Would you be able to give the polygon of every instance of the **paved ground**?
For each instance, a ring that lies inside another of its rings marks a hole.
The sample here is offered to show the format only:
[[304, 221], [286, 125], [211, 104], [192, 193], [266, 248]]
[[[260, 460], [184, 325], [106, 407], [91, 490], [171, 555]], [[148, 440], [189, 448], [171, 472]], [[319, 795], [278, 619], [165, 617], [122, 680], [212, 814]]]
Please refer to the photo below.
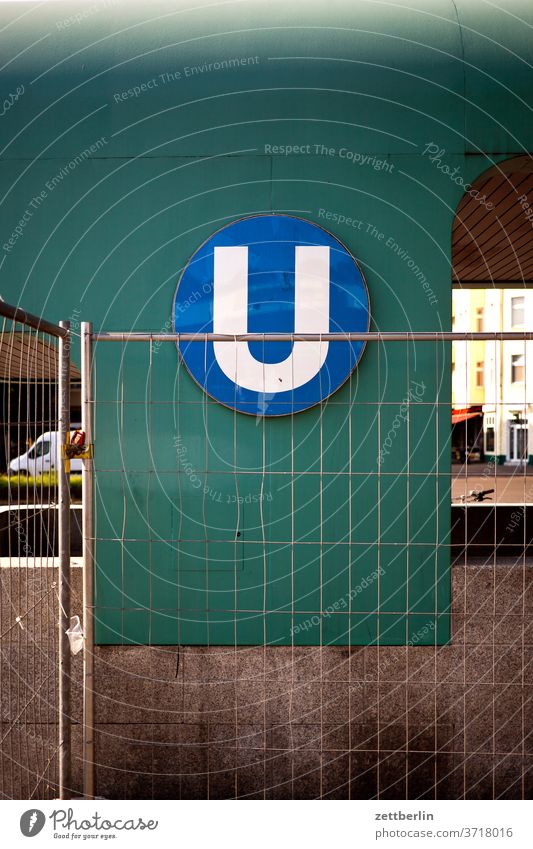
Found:
[[491, 494], [492, 499], [501, 503], [533, 503], [533, 466], [494, 466], [490, 464], [479, 463], [466, 465], [452, 464], [452, 499], [455, 504], [463, 494], [467, 495], [473, 489], [480, 490], [495, 489], [495, 493]]

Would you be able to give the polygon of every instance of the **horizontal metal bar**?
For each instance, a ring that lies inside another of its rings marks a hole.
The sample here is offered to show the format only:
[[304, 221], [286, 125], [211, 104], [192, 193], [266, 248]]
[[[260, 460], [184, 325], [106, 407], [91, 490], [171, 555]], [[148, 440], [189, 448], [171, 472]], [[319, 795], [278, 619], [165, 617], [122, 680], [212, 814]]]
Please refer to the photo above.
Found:
[[40, 317], [34, 315], [19, 307], [15, 307], [0, 299], [0, 315], [12, 320], [29, 326], [37, 330], [54, 336], [58, 338], [67, 338], [69, 335], [69, 330], [47, 321]]
[[244, 341], [248, 342], [299, 341], [309, 342], [332, 341], [344, 342], [361, 341], [417, 341], [440, 342], [475, 341], [533, 341], [533, 332], [484, 332], [480, 333], [466, 332], [363, 332], [310, 334], [294, 333], [248, 333], [235, 335], [212, 333], [191, 333], [169, 334], [142, 332], [101, 332], [94, 332], [92, 337], [95, 342], [112, 341], [135, 342], [227, 342]]

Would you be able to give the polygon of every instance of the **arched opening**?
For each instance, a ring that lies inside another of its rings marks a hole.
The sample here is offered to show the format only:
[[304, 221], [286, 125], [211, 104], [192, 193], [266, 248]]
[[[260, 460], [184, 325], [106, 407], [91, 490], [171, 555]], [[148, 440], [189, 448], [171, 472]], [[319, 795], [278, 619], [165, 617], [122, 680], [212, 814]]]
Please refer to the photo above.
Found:
[[[533, 314], [533, 157], [519, 156], [502, 162], [485, 171], [471, 186], [460, 202], [454, 220], [452, 242], [452, 281], [453, 293], [452, 324], [454, 331], [475, 332], [505, 331], [519, 334], [532, 328]], [[501, 342], [478, 340], [466, 343], [454, 343], [452, 362], [452, 459], [455, 463], [454, 497], [480, 484], [494, 465], [495, 498], [500, 501], [524, 503], [525, 478], [533, 463], [533, 384], [531, 379], [532, 343], [519, 338]], [[496, 466], [506, 466], [512, 473], [505, 482], [496, 479]], [[469, 481], [467, 486], [459, 480], [467, 476]]]
[[479, 286], [487, 289], [492, 285], [513, 284], [517, 289], [533, 283], [533, 157], [521, 156], [506, 160], [488, 169], [475, 181], [458, 206], [453, 227], [452, 246], [452, 270], [454, 287], [465, 287]]

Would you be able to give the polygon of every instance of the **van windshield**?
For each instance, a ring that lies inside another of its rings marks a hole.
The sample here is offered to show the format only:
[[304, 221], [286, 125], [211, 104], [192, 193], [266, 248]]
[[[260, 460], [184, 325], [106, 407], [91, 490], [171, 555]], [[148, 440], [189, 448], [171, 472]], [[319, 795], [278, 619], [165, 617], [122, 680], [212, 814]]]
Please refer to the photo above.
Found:
[[49, 454], [50, 450], [50, 441], [42, 441], [35, 444], [28, 452], [28, 459], [34, 459]]

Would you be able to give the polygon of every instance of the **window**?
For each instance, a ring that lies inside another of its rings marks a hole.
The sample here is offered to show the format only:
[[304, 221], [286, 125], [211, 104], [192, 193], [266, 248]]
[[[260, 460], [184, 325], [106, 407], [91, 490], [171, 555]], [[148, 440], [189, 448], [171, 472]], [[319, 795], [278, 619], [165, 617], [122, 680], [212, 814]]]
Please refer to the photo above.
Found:
[[511, 300], [511, 323], [512, 327], [520, 326], [524, 326], [524, 296], [514, 297]]
[[511, 382], [514, 383], [520, 382], [524, 382], [525, 376], [525, 356], [521, 354], [511, 355]]
[[476, 361], [476, 387], [484, 387], [484, 361]]
[[483, 332], [484, 328], [484, 310], [483, 306], [476, 309], [476, 332]]
[[48, 455], [50, 448], [50, 441], [41, 441], [35, 445], [28, 453], [28, 459], [35, 459], [39, 457]]
[[485, 452], [490, 453], [494, 452], [495, 438], [495, 430], [494, 425], [490, 425], [492, 426], [487, 426], [485, 433]]

